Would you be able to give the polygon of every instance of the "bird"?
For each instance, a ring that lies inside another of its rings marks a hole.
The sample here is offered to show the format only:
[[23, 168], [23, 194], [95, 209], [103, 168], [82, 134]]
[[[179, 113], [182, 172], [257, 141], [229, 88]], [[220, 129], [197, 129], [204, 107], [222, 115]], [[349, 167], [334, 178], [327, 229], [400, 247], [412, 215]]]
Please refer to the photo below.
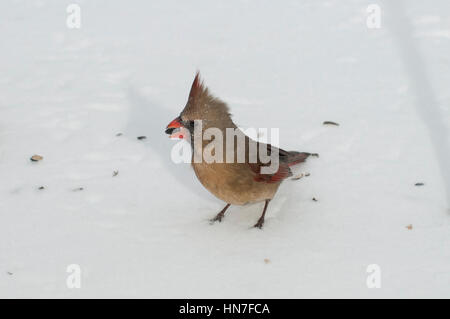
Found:
[[[190, 143], [192, 151], [191, 165], [197, 178], [205, 188], [219, 199], [225, 201], [226, 205], [210, 222], [222, 221], [228, 208], [232, 205], [240, 206], [264, 201], [263, 211], [254, 227], [261, 229], [264, 224], [266, 213], [269, 203], [273, 198], [282, 182], [293, 175], [290, 167], [304, 162], [310, 156], [315, 154], [306, 152], [288, 151], [252, 139], [236, 126], [232, 119], [228, 105], [224, 102], [210, 93], [209, 89], [200, 78], [201, 73], [197, 72], [191, 87], [186, 105], [179, 115], [167, 125], [165, 132], [172, 138], [185, 139]], [[212, 161], [206, 158], [208, 154], [212, 156], [222, 153], [227, 161]], [[202, 135], [196, 139], [196, 131], [206, 135], [208, 129], [215, 130], [216, 134], [209, 139]], [[263, 152], [270, 157], [270, 162], [261, 160], [260, 156]], [[205, 152], [211, 142], [223, 142], [209, 149], [210, 153]], [[275, 170], [267, 173], [271, 164], [276, 163]], [[231, 136], [227, 135], [227, 130], [232, 130], [235, 135]], [[229, 141], [233, 148], [226, 145]], [[222, 133], [220, 138], [216, 135]]]

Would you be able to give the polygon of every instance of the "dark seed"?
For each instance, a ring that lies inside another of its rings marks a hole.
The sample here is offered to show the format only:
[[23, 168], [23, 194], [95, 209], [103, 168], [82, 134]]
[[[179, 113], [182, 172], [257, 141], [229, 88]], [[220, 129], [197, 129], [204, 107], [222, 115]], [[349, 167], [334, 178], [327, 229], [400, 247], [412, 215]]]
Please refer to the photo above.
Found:
[[424, 183], [420, 182], [416, 183], [415, 182], [415, 186], [424, 186]]
[[123, 134], [119, 132], [119, 133], [116, 134], [116, 136], [122, 136]]
[[139, 140], [143, 140], [147, 138], [146, 136], [138, 136], [137, 139]]
[[316, 202], [319, 201], [314, 197], [311, 199]]
[[79, 187], [72, 190], [75, 191], [81, 191], [85, 189], [83, 187]]
[[37, 189], [42, 190], [46, 189], [45, 188], [44, 186], [41, 186]]
[[335, 122], [331, 121], [325, 121], [324, 120], [323, 125], [332, 125], [339, 126], [339, 124]]
[[118, 175], [119, 173], [119, 171], [115, 170], [114, 172], [113, 170], [113, 175], [112, 176], [114, 177]]

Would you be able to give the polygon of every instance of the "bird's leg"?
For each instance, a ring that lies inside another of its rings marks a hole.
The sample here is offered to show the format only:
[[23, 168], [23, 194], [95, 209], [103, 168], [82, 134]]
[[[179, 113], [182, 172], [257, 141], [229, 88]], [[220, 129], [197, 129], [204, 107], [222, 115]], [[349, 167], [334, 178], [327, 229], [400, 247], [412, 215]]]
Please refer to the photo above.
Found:
[[265, 214], [269, 203], [270, 201], [270, 199], [266, 199], [264, 208], [262, 214], [259, 219], [257, 223], [253, 226], [260, 229], [261, 229], [264, 223]]
[[212, 220], [211, 218], [211, 222], [215, 222], [217, 221], [221, 222], [221, 221], [224, 216], [225, 212], [229, 207], [232, 204], [227, 204]]

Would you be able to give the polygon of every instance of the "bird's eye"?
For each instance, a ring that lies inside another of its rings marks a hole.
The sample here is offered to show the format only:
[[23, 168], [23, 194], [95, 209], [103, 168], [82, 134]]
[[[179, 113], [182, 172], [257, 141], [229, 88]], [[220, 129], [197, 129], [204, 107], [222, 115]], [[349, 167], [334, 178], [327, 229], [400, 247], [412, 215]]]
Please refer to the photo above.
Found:
[[192, 120], [186, 120], [188, 121], [184, 121], [185, 126], [188, 128], [194, 128], [194, 121]]

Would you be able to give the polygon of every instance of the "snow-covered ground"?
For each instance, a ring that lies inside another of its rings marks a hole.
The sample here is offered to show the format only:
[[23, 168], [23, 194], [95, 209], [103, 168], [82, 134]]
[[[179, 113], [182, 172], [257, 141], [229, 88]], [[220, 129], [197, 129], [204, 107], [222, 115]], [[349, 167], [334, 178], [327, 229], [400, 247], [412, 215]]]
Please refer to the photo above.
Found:
[[[3, 1], [0, 5], [0, 297], [242, 297], [247, 298], [272, 297], [450, 297], [450, 212], [449, 208], [450, 62], [450, 4], [449, 0], [411, 1], [302, 0], [298, 1], [143, 1], [78, 0], [81, 10], [81, 29], [69, 29], [66, 24], [68, 1], [33, 0]], [[237, 124], [247, 127], [280, 127], [280, 145], [286, 149], [320, 153], [300, 169], [311, 176], [284, 183], [270, 205], [264, 230], [251, 229], [263, 206], [232, 207], [222, 223], [213, 225], [208, 222], [224, 205], [201, 187], [188, 164], [174, 165], [169, 156], [174, 143], [164, 133], [165, 126], [181, 111], [197, 68], [214, 94], [229, 103]], [[366, 8], [372, 3], [381, 5], [381, 29], [368, 29]], [[80, 265], [81, 288], [68, 289], [68, 265]], [[367, 288], [368, 266], [376, 264], [380, 272], [381, 288]], [[36, 153], [45, 158], [35, 164], [28, 159]], [[322, 126], [325, 120], [338, 122], [340, 126]]]

